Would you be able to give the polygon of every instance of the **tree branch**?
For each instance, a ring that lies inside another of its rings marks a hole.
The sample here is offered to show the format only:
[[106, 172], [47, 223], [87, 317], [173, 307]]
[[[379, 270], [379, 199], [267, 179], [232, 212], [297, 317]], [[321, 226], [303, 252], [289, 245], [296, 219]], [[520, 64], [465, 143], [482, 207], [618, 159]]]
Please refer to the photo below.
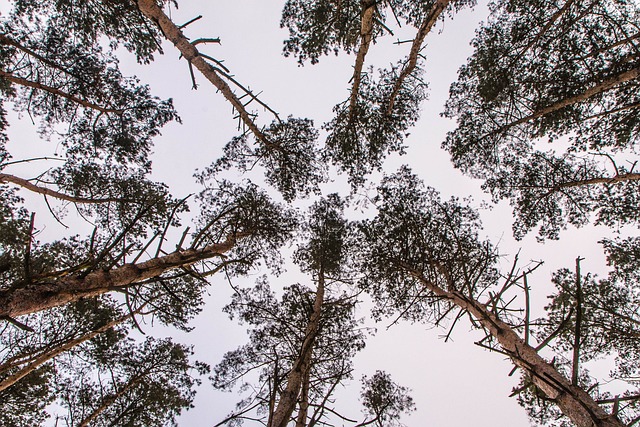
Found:
[[88, 108], [104, 113], [111, 113], [120, 114], [124, 111], [116, 109], [106, 108], [82, 99], [56, 88], [15, 76], [13, 74], [0, 70], [0, 77], [20, 85], [44, 91], [64, 98]]
[[405, 64], [398, 78], [395, 83], [390, 96], [386, 114], [390, 115], [393, 110], [395, 101], [404, 81], [416, 68], [419, 54], [425, 39], [451, 0], [437, 0], [422, 23], [416, 36], [413, 41], [408, 60]]
[[354, 114], [355, 109], [362, 77], [362, 71], [366, 55], [369, 49], [373, 36], [374, 17], [376, 12], [376, 0], [364, 0], [362, 3], [363, 9], [362, 13], [360, 34], [361, 40], [354, 66], [354, 72], [352, 78], [352, 85], [349, 108], [350, 112], [350, 116]]
[[39, 186], [32, 183], [29, 180], [8, 174], [0, 173], [0, 183], [12, 183], [36, 193], [62, 200], [74, 203], [83, 204], [96, 204], [124, 201], [128, 201], [121, 198], [92, 198], [78, 197], [66, 194], [44, 187]]
[[0, 316], [6, 316], [13, 317], [36, 312], [61, 305], [84, 298], [96, 296], [117, 289], [125, 288], [158, 276], [174, 269], [184, 267], [206, 259], [220, 256], [229, 251], [234, 247], [238, 239], [245, 237], [244, 233], [231, 235], [222, 243], [210, 245], [201, 249], [192, 249], [177, 251], [162, 257], [154, 258], [138, 264], [126, 264], [120, 267], [109, 270], [99, 270], [88, 273], [78, 273], [58, 278], [50, 282], [38, 282], [15, 289], [0, 291]]
[[138, 6], [143, 15], [155, 23], [161, 30], [167, 39], [179, 50], [186, 60], [199, 70], [223, 95], [228, 100], [238, 113], [243, 124], [253, 133], [256, 138], [267, 146], [273, 148], [277, 148], [277, 145], [269, 141], [253, 120], [251, 115], [226, 82], [220, 77], [215, 68], [202, 57], [195, 46], [184, 35], [178, 26], [174, 24], [158, 5], [155, 0], [138, 0]]

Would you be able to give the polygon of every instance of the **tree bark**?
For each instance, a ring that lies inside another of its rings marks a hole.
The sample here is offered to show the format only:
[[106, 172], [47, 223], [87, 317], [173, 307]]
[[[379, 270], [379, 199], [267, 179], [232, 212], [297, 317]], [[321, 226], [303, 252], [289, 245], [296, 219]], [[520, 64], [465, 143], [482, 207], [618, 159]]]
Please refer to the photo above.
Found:
[[52, 359], [78, 345], [89, 340], [123, 322], [132, 317], [136, 313], [134, 312], [127, 315], [123, 316], [108, 323], [101, 327], [86, 334], [54, 348], [51, 350], [42, 354], [19, 371], [0, 382], [0, 391], [4, 390], [11, 386], [35, 370], [40, 366]]
[[306, 366], [306, 369], [303, 375], [300, 397], [299, 409], [296, 421], [296, 427], [306, 427], [306, 423], [308, 414], [309, 403], [310, 371], [311, 366], [310, 364]]
[[201, 72], [223, 95], [232, 105], [236, 110], [240, 118], [244, 124], [255, 136], [259, 140], [269, 147], [278, 149], [277, 145], [269, 141], [253, 120], [240, 99], [236, 96], [231, 88], [220, 76], [214, 67], [206, 61], [197, 49], [157, 4], [156, 0], [138, 0], [138, 6], [143, 15], [157, 24], [167, 39], [179, 50], [186, 60]]
[[499, 133], [526, 122], [534, 120], [546, 115], [557, 111], [568, 106], [587, 100], [591, 97], [607, 91], [620, 84], [636, 79], [640, 76], [640, 68], [634, 68], [630, 70], [608, 78], [581, 93], [564, 99], [533, 112], [527, 116], [523, 117], [508, 124], [502, 126], [491, 134]]
[[32, 183], [29, 180], [8, 174], [0, 173], [0, 183], [12, 183], [36, 193], [62, 200], [74, 203], [83, 204], [94, 204], [127, 201], [121, 198], [88, 198], [69, 195], [44, 187], [39, 186]]
[[318, 333], [321, 316], [325, 290], [325, 282], [324, 273], [321, 268], [318, 277], [318, 286], [314, 303], [313, 310], [305, 331], [305, 336], [301, 348], [300, 353], [287, 377], [287, 384], [285, 390], [279, 395], [279, 401], [272, 418], [268, 423], [268, 427], [286, 427], [294, 410], [303, 382], [306, 373], [310, 368], [315, 340]]
[[352, 88], [350, 98], [350, 116], [354, 112], [357, 101], [362, 75], [362, 71], [366, 55], [368, 52], [373, 36], [373, 23], [376, 10], [376, 2], [371, 0], [363, 1], [363, 6], [361, 26], [360, 37], [361, 35], [361, 41], [356, 58], [354, 66], [354, 71], [352, 79]]
[[31, 283], [25, 286], [0, 292], [0, 317], [6, 316], [13, 317], [36, 312], [58, 306], [87, 297], [92, 297], [118, 289], [122, 289], [140, 282], [157, 277], [164, 273], [177, 268], [188, 266], [200, 261], [222, 255], [235, 247], [236, 237], [229, 237], [225, 242], [208, 246], [201, 249], [191, 249], [177, 251], [162, 257], [153, 258], [147, 261], [135, 264], [131, 263], [109, 270], [97, 270], [88, 274], [76, 273], [68, 275], [46, 283]]
[[547, 395], [574, 424], [579, 427], [624, 427], [624, 425], [615, 415], [606, 413], [590, 395], [580, 388], [574, 385], [552, 365], [542, 358], [535, 349], [518, 336], [511, 326], [501, 320], [483, 304], [467, 297], [457, 290], [446, 291], [427, 279], [421, 273], [406, 267], [407, 272], [419, 281], [428, 289], [438, 296], [445, 298], [454, 304], [470, 313], [477, 321], [500, 345], [505, 352], [509, 354], [514, 364], [530, 374], [534, 384]]
[[450, 0], [437, 0], [434, 4], [430, 12], [421, 25], [412, 45], [407, 63], [404, 66], [397, 81], [395, 83], [393, 87], [386, 112], [387, 115], [391, 114], [398, 94], [404, 81], [415, 69], [417, 65], [418, 56], [427, 35], [428, 35], [442, 13], [450, 2]]
[[101, 404], [78, 424], [78, 427], [88, 427], [90, 424], [95, 419], [118, 399], [124, 395], [141, 381], [148, 375], [152, 372], [148, 370], [140, 374], [129, 380], [126, 385], [115, 393], [104, 398]]

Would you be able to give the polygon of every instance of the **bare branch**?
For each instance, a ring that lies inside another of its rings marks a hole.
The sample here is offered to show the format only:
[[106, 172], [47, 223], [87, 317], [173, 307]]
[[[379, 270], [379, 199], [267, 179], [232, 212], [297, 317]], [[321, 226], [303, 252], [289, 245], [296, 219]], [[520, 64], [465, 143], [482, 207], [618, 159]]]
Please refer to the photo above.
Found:
[[218, 73], [214, 67], [206, 61], [204, 57], [199, 53], [197, 49], [184, 35], [178, 26], [174, 24], [158, 5], [155, 0], [138, 0], [138, 6], [143, 15], [157, 24], [167, 39], [172, 42], [190, 64], [196, 67], [223, 95], [232, 105], [237, 112], [241, 120], [244, 124], [254, 135], [257, 139], [269, 147], [277, 148], [277, 146], [269, 141], [261, 130], [254, 121], [253, 118], [229, 86]]

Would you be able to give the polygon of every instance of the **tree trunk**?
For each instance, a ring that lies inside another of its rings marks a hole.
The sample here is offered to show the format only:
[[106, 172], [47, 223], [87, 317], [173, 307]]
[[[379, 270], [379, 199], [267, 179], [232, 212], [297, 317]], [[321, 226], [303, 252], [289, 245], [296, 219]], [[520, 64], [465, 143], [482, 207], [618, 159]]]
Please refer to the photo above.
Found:
[[412, 45], [407, 63], [404, 66], [399, 77], [395, 83], [390, 96], [386, 112], [387, 116], [392, 113], [396, 97], [400, 90], [405, 79], [413, 72], [416, 67], [419, 54], [425, 39], [451, 0], [437, 0], [434, 4], [428, 15], [421, 25]]
[[101, 327], [75, 339], [69, 341], [49, 351], [42, 354], [36, 358], [26, 366], [21, 369], [16, 373], [3, 380], [0, 384], [0, 391], [4, 390], [11, 386], [35, 370], [40, 366], [56, 357], [66, 351], [80, 344], [89, 340], [123, 322], [132, 317], [136, 313], [134, 312], [114, 320]]
[[361, 38], [361, 42], [359, 47], [354, 66], [354, 73], [352, 79], [352, 88], [350, 98], [350, 115], [352, 115], [356, 106], [365, 58], [371, 43], [373, 35], [373, 23], [376, 10], [376, 2], [374, 1], [368, 0], [363, 2], [363, 8], [360, 34]]
[[143, 379], [149, 374], [149, 370], [145, 372], [136, 376], [128, 381], [126, 385], [115, 393], [111, 395], [107, 396], [103, 399], [101, 404], [78, 424], [78, 427], [88, 427], [92, 421], [94, 421], [97, 417], [114, 403], [121, 397], [134, 387]]
[[164, 273], [174, 269], [191, 265], [199, 261], [222, 255], [232, 249], [237, 239], [230, 237], [225, 242], [208, 246], [201, 249], [192, 249], [177, 251], [162, 257], [158, 257], [136, 264], [128, 264], [109, 270], [97, 270], [85, 275], [80, 273], [73, 274], [59, 278], [47, 283], [34, 283], [15, 289], [0, 291], [0, 317], [13, 317], [32, 313], [59, 306], [87, 297], [92, 297], [118, 289], [127, 287], [143, 281], [157, 277]]
[[531, 114], [508, 124], [502, 126], [491, 134], [499, 133], [526, 122], [534, 120], [546, 115], [557, 111], [568, 106], [587, 100], [594, 96], [612, 89], [618, 85], [638, 78], [640, 75], [640, 68], [635, 68], [617, 75], [612, 76], [579, 94], [563, 99], [531, 113]]
[[309, 402], [309, 391], [310, 383], [309, 385], [310, 377], [311, 366], [309, 363], [306, 367], [303, 377], [301, 389], [300, 398], [299, 409], [296, 422], [296, 427], [305, 427], [307, 419], [308, 414]]
[[313, 349], [318, 331], [321, 317], [325, 290], [325, 282], [324, 273], [321, 267], [318, 277], [318, 286], [314, 303], [313, 310], [305, 331], [305, 336], [301, 348], [300, 353], [287, 377], [287, 384], [285, 389], [280, 395], [278, 404], [273, 414], [273, 418], [269, 420], [268, 427], [286, 427], [294, 410], [301, 389], [305, 374], [310, 368]]
[[552, 365], [543, 359], [534, 348], [529, 345], [515, 333], [511, 326], [501, 320], [483, 304], [467, 297], [457, 290], [445, 291], [415, 270], [408, 270], [409, 273], [435, 294], [444, 298], [470, 313], [499, 344], [505, 352], [509, 354], [514, 364], [529, 373], [534, 384], [547, 395], [574, 424], [579, 427], [624, 427], [624, 425], [615, 415], [606, 413], [590, 395], [580, 388], [574, 385]]
[[279, 148], [269, 141], [255, 123], [241, 100], [236, 96], [231, 88], [220, 76], [216, 69], [202, 57], [197, 49], [182, 32], [178, 26], [174, 24], [158, 5], [156, 0], [137, 0], [138, 6], [143, 15], [157, 24], [167, 39], [179, 50], [186, 60], [201, 72], [223, 95], [233, 106], [244, 124], [255, 136], [259, 140], [269, 147], [274, 148]]

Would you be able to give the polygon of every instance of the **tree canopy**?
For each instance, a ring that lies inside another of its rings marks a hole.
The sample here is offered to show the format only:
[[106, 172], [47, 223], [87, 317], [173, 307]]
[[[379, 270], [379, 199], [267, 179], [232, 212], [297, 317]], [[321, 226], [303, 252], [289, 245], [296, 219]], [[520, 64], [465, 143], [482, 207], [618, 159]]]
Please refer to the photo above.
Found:
[[[311, 77], [301, 86], [270, 69], [275, 59], [257, 64], [261, 41], [251, 40], [253, 64], [236, 68], [243, 49], [235, 47], [230, 62], [218, 55], [228, 41], [204, 15], [183, 15], [177, 0], [9, 1], [4, 3], [0, 24], [0, 424], [14, 426], [179, 426], [184, 412], [197, 406], [196, 391], [232, 391], [240, 395], [235, 406], [207, 405], [206, 423], [217, 426], [401, 426], [430, 404], [393, 378], [407, 371], [414, 381], [433, 366], [399, 366], [381, 356], [367, 372], [367, 344], [377, 333], [374, 322], [386, 322], [389, 348], [397, 325], [404, 322], [445, 329], [444, 342], [461, 335], [459, 324], [467, 322], [471, 342], [508, 360], [517, 374], [512, 393], [535, 425], [620, 427], [640, 424], [640, 256], [637, 148], [639, 130], [640, 6], [633, 0], [494, 0], [471, 40], [471, 52], [456, 76], [439, 80], [429, 44], [449, 35], [446, 28], [486, 9], [474, 1], [286, 0], [280, 6], [281, 52], [292, 76], [314, 76], [317, 69], [340, 73], [332, 87], [316, 88]], [[449, 188], [439, 172], [421, 167], [440, 146], [471, 185]], [[453, 120], [441, 141], [426, 107], [431, 89], [444, 83], [451, 86], [441, 116]], [[505, 199], [510, 204], [512, 245], [495, 238], [507, 229], [483, 230], [489, 206], [501, 210]], [[607, 266], [601, 269], [564, 236], [582, 226], [585, 238], [600, 244]], [[211, 149], [193, 140], [191, 117], [180, 111], [206, 110], [200, 98], [215, 107], [215, 124], [197, 134]], [[157, 153], [170, 138], [199, 167], [195, 171]], [[222, 350], [225, 322], [218, 311], [247, 328], [246, 334]], [[278, 111], [277, 104], [295, 97], [312, 106], [313, 118]], [[178, 343], [205, 320], [210, 349]], [[522, 261], [552, 239], [566, 244], [562, 253], [545, 252], [546, 260]], [[286, 93], [269, 94], [256, 90], [252, 79], [277, 86]], [[331, 95], [326, 106], [307, 94], [317, 89]], [[258, 30], [245, 26], [242, 34], [259, 39]], [[475, 179], [487, 194], [470, 194]], [[560, 261], [564, 267], [551, 271], [542, 264]], [[435, 352], [416, 343], [413, 351]], [[352, 383], [360, 377], [360, 397]]]

